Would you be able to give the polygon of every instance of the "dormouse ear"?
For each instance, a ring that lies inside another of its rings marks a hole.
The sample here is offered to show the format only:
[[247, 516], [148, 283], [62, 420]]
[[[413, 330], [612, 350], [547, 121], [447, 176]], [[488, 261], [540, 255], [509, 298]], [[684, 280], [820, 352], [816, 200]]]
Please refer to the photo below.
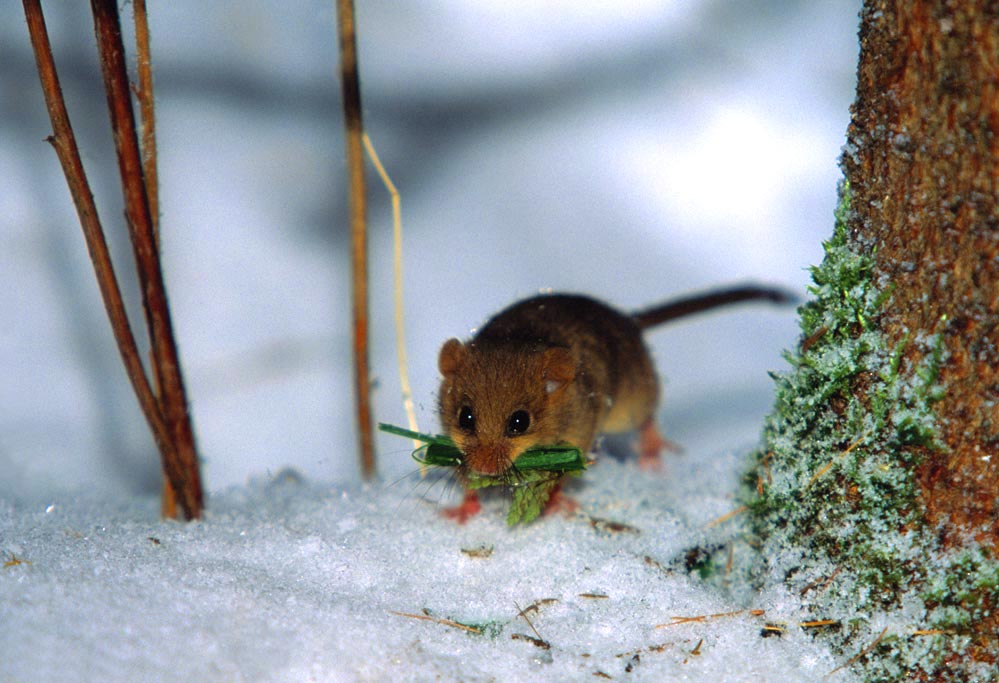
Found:
[[552, 394], [567, 385], [574, 379], [576, 372], [576, 364], [571, 352], [567, 347], [552, 347], [545, 351], [542, 358], [542, 375], [545, 382], [545, 390], [547, 394]]
[[439, 370], [443, 376], [448, 377], [452, 376], [464, 362], [467, 354], [467, 348], [460, 340], [453, 338], [447, 341], [442, 347], [439, 355], [438, 364]]

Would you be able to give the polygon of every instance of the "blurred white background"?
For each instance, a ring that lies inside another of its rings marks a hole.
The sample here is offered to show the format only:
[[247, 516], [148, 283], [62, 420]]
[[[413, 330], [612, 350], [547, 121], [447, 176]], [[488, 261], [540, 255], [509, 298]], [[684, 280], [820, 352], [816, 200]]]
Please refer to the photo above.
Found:
[[[629, 310], [694, 290], [749, 279], [787, 284], [802, 293], [832, 225], [839, 156], [853, 96], [858, 2], [837, 0], [756, 2], [669, 0], [592, 1], [358, 0], [361, 75], [367, 127], [403, 198], [409, 357], [421, 428], [435, 430], [436, 354], [443, 339], [464, 335], [505, 304], [545, 287], [591, 293]], [[332, 2], [174, 2], [150, 3], [159, 140], [162, 228], [166, 274], [207, 484], [214, 491], [290, 465], [323, 482], [357, 477], [350, 353], [345, 170]], [[0, 499], [31, 501], [79, 487], [129, 495], [159, 488], [158, 456], [121, 367], [61, 170], [45, 138], [50, 131], [19, 2], [0, 5], [0, 317]], [[793, 312], [745, 306], [661, 329], [649, 337], [666, 384], [660, 420], [667, 435], [691, 449], [751, 446], [771, 402], [769, 370], [784, 367], [779, 353], [798, 337]], [[131, 303], [137, 334], [142, 327], [88, 8], [84, 3], [47, 3], [46, 9], [55, 55], [90, 179]], [[392, 328], [390, 218], [387, 193], [371, 175], [373, 369], [376, 374], [375, 419], [403, 424]], [[380, 472], [389, 481], [412, 469], [407, 441], [379, 435]]]

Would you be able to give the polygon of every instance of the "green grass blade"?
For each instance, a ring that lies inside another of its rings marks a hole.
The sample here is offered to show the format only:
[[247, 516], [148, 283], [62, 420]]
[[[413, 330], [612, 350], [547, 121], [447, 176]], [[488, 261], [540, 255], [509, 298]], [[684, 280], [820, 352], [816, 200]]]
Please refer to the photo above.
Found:
[[580, 449], [569, 446], [556, 446], [531, 449], [521, 454], [514, 463], [515, 468], [521, 470], [532, 470], [532, 469], [562, 472], [571, 471], [582, 471], [586, 464]]
[[386, 423], [378, 423], [378, 429], [387, 433], [421, 441], [428, 443], [438, 442], [447, 437], [436, 436], [424, 434]]

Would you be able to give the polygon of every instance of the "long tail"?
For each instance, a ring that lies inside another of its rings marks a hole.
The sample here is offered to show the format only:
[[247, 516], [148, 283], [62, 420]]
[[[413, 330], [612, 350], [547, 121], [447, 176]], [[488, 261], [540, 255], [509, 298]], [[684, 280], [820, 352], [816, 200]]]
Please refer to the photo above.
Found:
[[750, 284], [746, 284], [692, 295], [633, 313], [632, 317], [641, 329], [645, 329], [684, 317], [727, 305], [750, 301], [765, 301], [780, 305], [795, 304], [799, 300], [796, 294], [787, 289]]

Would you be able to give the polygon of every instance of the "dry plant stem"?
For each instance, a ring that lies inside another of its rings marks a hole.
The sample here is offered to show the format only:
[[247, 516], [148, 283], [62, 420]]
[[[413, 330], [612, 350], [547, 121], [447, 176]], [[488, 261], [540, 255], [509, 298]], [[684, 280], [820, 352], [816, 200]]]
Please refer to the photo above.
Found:
[[[393, 219], [393, 265], [394, 307], [396, 334], [396, 343], [400, 382], [404, 408], [410, 431], [420, 432], [416, 417], [411, 386], [409, 381], [403, 309], [403, 269], [401, 201], [399, 192], [386, 171], [368, 135], [364, 133], [362, 137], [363, 144], [384, 185], [390, 194]], [[419, 448], [421, 444], [418, 440], [413, 440], [414, 448]], [[421, 466], [421, 473], [425, 474], [425, 466]]]
[[705, 525], [705, 529], [714, 527], [728, 521], [733, 518], [749, 510], [748, 506], [743, 505], [729, 512], [722, 515], [722, 516], [711, 521]]
[[136, 342], [131, 329], [95, 204], [82, 164], [65, 104], [52, 56], [43, 14], [38, 0], [23, 0], [26, 18], [43, 92], [53, 128], [53, 134], [48, 139], [55, 150], [66, 177], [70, 192], [79, 217], [85, 240], [111, 327], [128, 376], [160, 451], [172, 449], [170, 436], [158, 402], [146, 376]]
[[874, 640], [848, 661], [829, 672], [826, 676], [831, 676], [841, 670], [849, 668], [853, 664], [858, 661], [866, 654], [875, 648], [880, 641], [884, 638], [888, 631], [888, 627], [885, 627]]
[[[155, 117], [148, 20], [145, 0], [133, 0], [133, 16], [135, 31], [138, 84], [134, 89], [140, 109], [143, 172], [149, 204], [155, 242], [158, 251], [160, 247], [158, 196], [158, 172], [155, 131]], [[165, 518], [177, 518], [177, 495], [164, 472], [161, 499], [161, 515]]]
[[133, 112], [116, 0], [91, 0], [95, 31], [110, 115], [125, 203], [125, 212], [137, 268], [153, 356], [153, 368], [160, 393], [163, 414], [171, 439], [172, 449], [161, 450], [164, 468], [187, 519], [200, 517], [203, 505], [203, 495], [194, 440], [165, 291], [144, 177]]
[[398, 616], [419, 620], [428, 621], [442, 625], [453, 627], [462, 630], [477, 634], [482, 634], [481, 629], [466, 625], [452, 620], [433, 617], [428, 615], [408, 613], [393, 611], [389, 611], [389, 613]]
[[368, 284], [366, 214], [366, 192], [363, 160], [362, 137], [363, 129], [355, 31], [354, 8], [352, 0], [337, 0], [338, 27], [340, 47], [340, 70], [346, 133], [346, 152], [349, 176], [352, 247], [353, 318], [355, 373], [355, 389], [362, 476], [368, 480], [375, 474], [375, 462], [370, 400], [370, 374], [368, 358]]
[[157, 159], [153, 86], [150, 50], [150, 40], [145, 0], [133, 0], [133, 9], [136, 43], [138, 85], [136, 93], [140, 108], [142, 161], [150, 212], [157, 249], [159, 244], [158, 168]]

